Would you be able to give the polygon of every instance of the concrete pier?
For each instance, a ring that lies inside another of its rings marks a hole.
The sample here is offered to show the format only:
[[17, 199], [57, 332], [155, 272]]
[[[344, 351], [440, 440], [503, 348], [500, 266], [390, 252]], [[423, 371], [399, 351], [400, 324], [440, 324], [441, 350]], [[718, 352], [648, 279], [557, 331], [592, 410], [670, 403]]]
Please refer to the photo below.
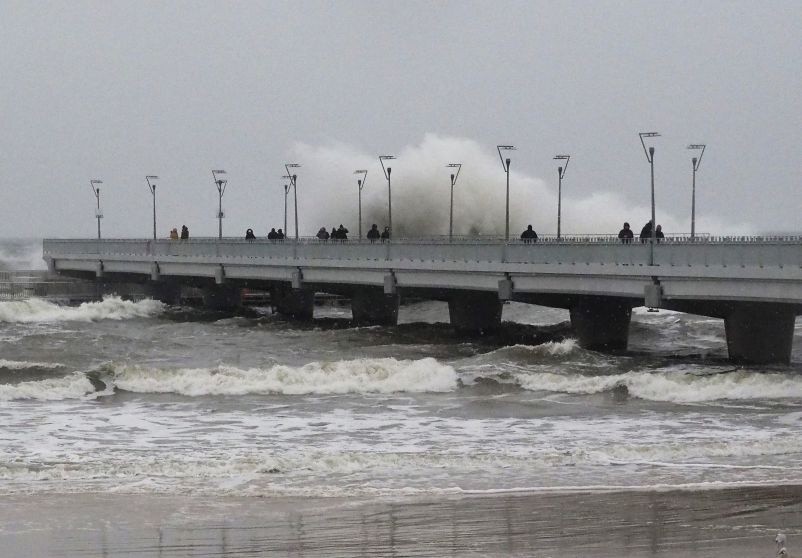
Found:
[[497, 330], [501, 324], [502, 304], [496, 292], [478, 292], [462, 291], [452, 294], [448, 301], [449, 314], [451, 324], [458, 334], [465, 335], [481, 335], [491, 333]]
[[271, 287], [271, 304], [276, 312], [290, 318], [305, 321], [309, 321], [313, 319], [314, 311], [314, 291], [306, 289], [294, 289], [288, 284]]
[[579, 343], [583, 348], [595, 350], [618, 351], [627, 350], [629, 327], [631, 317], [631, 300], [612, 297], [590, 296], [579, 298], [575, 304], [570, 308], [570, 315], [571, 323], [576, 333]]
[[382, 288], [372, 288], [368, 287], [354, 292], [351, 299], [351, 304], [353, 323], [357, 325], [396, 325], [398, 321], [398, 314], [400, 298], [398, 294], [385, 294]]
[[786, 363], [790, 362], [795, 323], [795, 310], [788, 305], [774, 304], [745, 304], [736, 305], [725, 318], [725, 327], [729, 357], [734, 362], [754, 364]]
[[208, 310], [225, 311], [231, 311], [241, 306], [241, 289], [232, 285], [225, 284], [221, 285], [214, 285], [203, 288], [203, 299], [204, 305]]
[[145, 296], [169, 305], [177, 305], [181, 303], [181, 287], [179, 283], [175, 281], [166, 279], [160, 279], [158, 280], [146, 280], [143, 286]]

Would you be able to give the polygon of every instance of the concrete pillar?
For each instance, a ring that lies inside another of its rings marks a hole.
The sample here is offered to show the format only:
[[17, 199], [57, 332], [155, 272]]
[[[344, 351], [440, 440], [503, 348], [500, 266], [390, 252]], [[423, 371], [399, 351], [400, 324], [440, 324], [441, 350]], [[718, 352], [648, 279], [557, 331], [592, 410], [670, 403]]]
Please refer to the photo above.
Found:
[[289, 285], [282, 285], [271, 288], [271, 305], [277, 313], [297, 320], [310, 321], [313, 319], [314, 311], [314, 291], [306, 289], [294, 289]]
[[570, 315], [571, 323], [579, 342], [580, 346], [587, 349], [607, 351], [621, 351], [627, 349], [629, 327], [631, 315], [631, 308], [629, 300], [612, 297], [589, 296], [580, 298], [570, 309]]
[[452, 326], [458, 334], [469, 335], [481, 335], [497, 331], [501, 323], [502, 305], [496, 292], [460, 292], [452, 295], [448, 302], [450, 321]]
[[790, 363], [795, 321], [795, 312], [789, 306], [778, 304], [743, 304], [735, 307], [725, 318], [725, 326], [729, 357], [731, 361], [754, 364]]
[[216, 284], [202, 289], [204, 307], [210, 310], [221, 311], [231, 311], [241, 306], [241, 289], [232, 285], [225, 284], [220, 286]]
[[398, 294], [385, 294], [383, 288], [375, 288], [365, 287], [354, 292], [351, 301], [352, 316], [354, 325], [396, 325], [398, 320], [398, 314], [400, 298]]
[[179, 284], [173, 281], [162, 279], [156, 281], [150, 280], [146, 281], [144, 285], [144, 294], [148, 297], [166, 304], [173, 305], [181, 304], [181, 289]]

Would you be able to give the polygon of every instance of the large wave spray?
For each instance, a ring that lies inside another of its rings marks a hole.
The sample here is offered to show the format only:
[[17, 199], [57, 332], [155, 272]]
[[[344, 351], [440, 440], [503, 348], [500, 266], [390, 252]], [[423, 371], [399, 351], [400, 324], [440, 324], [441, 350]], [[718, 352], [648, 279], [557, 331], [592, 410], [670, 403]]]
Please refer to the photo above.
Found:
[[137, 302], [123, 300], [119, 297], [109, 296], [98, 302], [84, 303], [77, 307], [62, 306], [41, 299], [33, 298], [21, 301], [0, 302], [0, 322], [15, 323], [25, 323], [78, 321], [87, 322], [108, 319], [117, 320], [152, 316], [161, 312], [165, 306], [160, 302], [148, 299]]
[[[448, 232], [450, 169], [445, 167], [446, 162], [458, 161], [464, 164], [455, 190], [454, 213], [454, 234], [503, 234], [504, 227], [505, 182], [500, 162], [494, 146], [484, 146], [470, 139], [427, 134], [419, 145], [408, 146], [396, 153], [399, 159], [392, 161], [393, 223], [396, 235], [444, 234]], [[387, 183], [376, 156], [342, 143], [319, 145], [298, 142], [292, 149], [293, 158], [303, 161], [303, 181], [314, 194], [314, 203], [304, 203], [301, 195], [302, 234], [314, 234], [320, 226], [329, 227], [343, 223], [355, 234], [357, 230], [357, 187], [353, 169], [368, 169], [367, 185], [363, 191], [363, 234], [373, 222], [382, 228], [387, 222]], [[563, 196], [563, 206], [572, 209], [563, 213], [563, 230], [565, 234], [617, 233], [624, 220], [633, 220], [633, 227], [639, 227], [651, 212], [648, 207], [631, 203], [614, 192], [596, 192], [587, 197]], [[557, 194], [554, 187], [540, 179], [512, 170], [510, 179], [511, 199], [511, 230], [517, 234], [531, 222], [539, 233], [555, 233]], [[701, 218], [696, 226], [721, 233], [737, 230], [742, 234], [751, 227], [742, 224]], [[666, 231], [689, 231], [689, 221], [661, 211], [660, 221]], [[345, 178], [332, 184], [333, 176]]]

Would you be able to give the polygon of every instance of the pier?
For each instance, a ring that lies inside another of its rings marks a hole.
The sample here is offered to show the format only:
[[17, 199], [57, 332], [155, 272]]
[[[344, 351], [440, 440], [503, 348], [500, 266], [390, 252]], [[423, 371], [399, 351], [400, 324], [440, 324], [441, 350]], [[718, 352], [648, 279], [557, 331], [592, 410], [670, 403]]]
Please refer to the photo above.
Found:
[[802, 237], [669, 237], [658, 244], [622, 243], [616, 236], [544, 237], [533, 244], [490, 237], [396, 239], [385, 243], [360, 240], [326, 241], [310, 238], [280, 241], [229, 239], [154, 240], [136, 239], [45, 239], [42, 252], [51, 274], [109, 283], [122, 282], [141, 283], [150, 296], [168, 303], [178, 301], [182, 286], [201, 289], [206, 306], [222, 310], [240, 305], [243, 288], [270, 292], [271, 304], [281, 313], [299, 320], [312, 319], [316, 291], [350, 297], [355, 323], [395, 325], [401, 296], [448, 301], [451, 324], [464, 335], [491, 332], [500, 325], [502, 302], [511, 301], [568, 309], [580, 345], [595, 350], [624, 350], [627, 346], [631, 309], [643, 305], [724, 319], [730, 360], [751, 363], [789, 363], [795, 320], [802, 312]]

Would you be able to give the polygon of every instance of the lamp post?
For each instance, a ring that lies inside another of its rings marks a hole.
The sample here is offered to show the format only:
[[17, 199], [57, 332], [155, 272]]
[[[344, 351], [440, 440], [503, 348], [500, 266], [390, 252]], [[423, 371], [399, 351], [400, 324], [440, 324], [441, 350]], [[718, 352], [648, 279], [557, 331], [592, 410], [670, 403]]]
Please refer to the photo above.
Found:
[[[291, 187], [290, 184], [283, 184], [284, 194], [284, 227], [283, 231], [286, 236], [287, 226], [287, 203], [288, 193]], [[287, 176], [283, 176], [282, 178], [291, 180], [291, 177]]]
[[226, 174], [225, 170], [212, 170], [213, 180], [217, 188], [219, 196], [218, 214], [217, 215], [219, 223], [219, 231], [218, 238], [222, 240], [222, 221], [223, 217], [222, 204], [222, 200], [227, 184], [227, 179], [222, 179], [217, 176], [220, 175]]
[[567, 169], [570, 159], [570, 155], [557, 155], [552, 159], [557, 160], [565, 160], [565, 166], [558, 166], [558, 203], [557, 226], [557, 239], [561, 239], [561, 185]]
[[362, 175], [362, 178], [357, 180], [358, 186], [358, 236], [361, 241], [362, 237], [362, 222], [361, 199], [361, 194], [366, 182], [367, 170], [363, 169], [354, 171], [354, 175]]
[[650, 248], [649, 265], [654, 265], [654, 247], [656, 240], [656, 229], [655, 204], [654, 171], [654, 157], [655, 149], [652, 145], [647, 149], [643, 138], [659, 137], [661, 135], [656, 132], [648, 132], [644, 133], [639, 133], [640, 140], [642, 144], [647, 160], [650, 164], [651, 178], [651, 229]]
[[692, 186], [692, 197], [691, 220], [691, 240], [695, 239], [695, 200], [696, 178], [696, 173], [700, 166], [706, 145], [704, 144], [689, 144], [686, 149], [693, 150], [701, 150], [698, 159], [695, 157], [692, 158], [693, 175]]
[[447, 165], [447, 168], [457, 168], [456, 174], [452, 173], [450, 176], [451, 183], [450, 194], [450, 201], [449, 224], [449, 242], [452, 242], [453, 238], [453, 209], [454, 191], [454, 187], [457, 181], [459, 173], [460, 173], [462, 164], [460, 163], [451, 163]]
[[509, 172], [511, 160], [510, 158], [506, 158], [506, 162], [501, 152], [503, 150], [517, 150], [513, 145], [498, 145], [497, 148], [506, 176], [506, 195], [505, 228], [505, 241], [509, 241], [509, 203], [510, 199], [509, 186]]
[[92, 179], [90, 182], [90, 186], [92, 190], [93, 194], [96, 198], [97, 204], [96, 208], [97, 228], [97, 238], [101, 240], [101, 220], [103, 217], [100, 207], [100, 187], [96, 185], [103, 184], [102, 180]]
[[391, 183], [391, 167], [385, 167], [384, 162], [386, 160], [392, 160], [397, 157], [390, 155], [382, 155], [378, 157], [387, 181], [388, 187], [388, 224], [391, 235], [391, 239], [394, 233], [392, 225]]
[[149, 175], [145, 177], [150, 191], [152, 195], [153, 203], [153, 238], [155, 241], [157, 237], [156, 216], [156, 183], [151, 181], [159, 180], [159, 176]]
[[[295, 239], [297, 244], [299, 239], [298, 220], [297, 190], [297, 174], [294, 174], [289, 171], [289, 168], [300, 168], [301, 165], [296, 163], [285, 163], [285, 169], [290, 179], [290, 183], [293, 189], [294, 195], [294, 209], [295, 231]], [[286, 236], [286, 230], [285, 233]]]

